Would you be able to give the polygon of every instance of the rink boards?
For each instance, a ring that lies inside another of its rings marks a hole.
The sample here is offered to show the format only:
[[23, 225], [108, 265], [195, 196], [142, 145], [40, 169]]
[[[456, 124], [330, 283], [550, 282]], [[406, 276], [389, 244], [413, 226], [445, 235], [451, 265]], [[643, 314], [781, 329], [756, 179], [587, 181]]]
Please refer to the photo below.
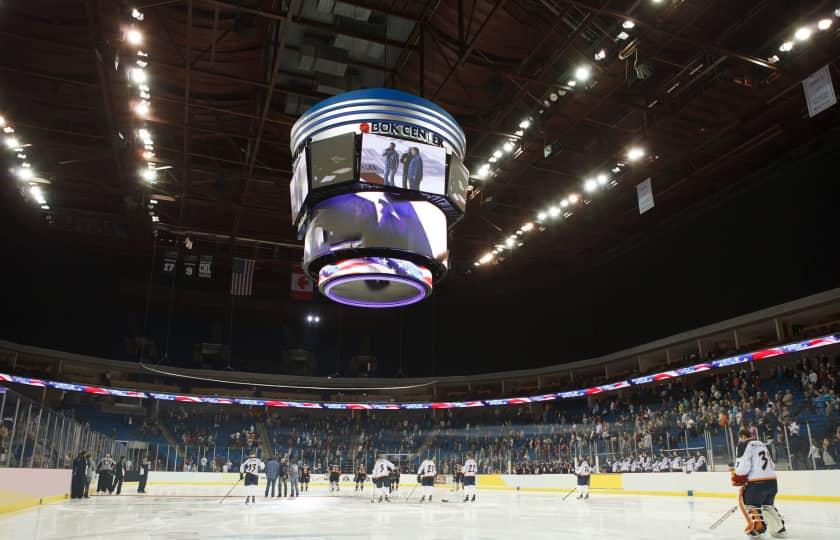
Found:
[[[680, 473], [597, 474], [592, 476], [591, 487], [593, 492], [628, 495], [687, 497], [733, 497], [736, 491], [730, 484], [730, 475], [726, 471], [688, 474]], [[34, 506], [63, 500], [69, 498], [70, 470], [65, 470], [0, 468], [0, 513], [15, 511]], [[222, 497], [233, 487], [232, 496], [244, 495], [244, 487], [238, 481], [238, 473], [151, 472], [146, 492], [152, 495]], [[779, 471], [780, 500], [799, 500], [829, 502], [840, 502], [840, 471]], [[576, 477], [572, 475], [478, 475], [478, 490], [536, 492], [565, 494], [576, 486]], [[325, 492], [328, 484], [324, 475], [312, 475], [311, 491]], [[416, 484], [416, 476], [403, 474], [401, 478], [401, 488], [413, 488]], [[352, 476], [344, 474], [341, 479], [342, 491], [353, 491]], [[136, 495], [136, 483], [124, 483], [123, 494]], [[451, 476], [446, 476], [448, 483], [439, 486], [451, 487]], [[261, 480], [261, 489], [266, 484]]]

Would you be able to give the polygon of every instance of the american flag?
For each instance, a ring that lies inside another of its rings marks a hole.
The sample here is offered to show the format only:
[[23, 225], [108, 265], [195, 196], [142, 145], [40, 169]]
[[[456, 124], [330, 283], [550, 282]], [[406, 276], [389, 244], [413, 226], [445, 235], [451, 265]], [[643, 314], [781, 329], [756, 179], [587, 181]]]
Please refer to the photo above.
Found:
[[234, 258], [233, 261], [231, 287], [231, 295], [238, 296], [248, 296], [252, 295], [253, 276], [255, 264], [255, 260], [251, 259], [238, 258]]

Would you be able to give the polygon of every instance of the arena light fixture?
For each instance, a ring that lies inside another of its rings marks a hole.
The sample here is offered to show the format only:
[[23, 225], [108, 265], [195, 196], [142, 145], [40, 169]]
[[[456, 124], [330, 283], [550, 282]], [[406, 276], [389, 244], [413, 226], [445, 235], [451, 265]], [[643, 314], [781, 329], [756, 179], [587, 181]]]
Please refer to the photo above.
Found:
[[132, 45], [140, 45], [143, 41], [143, 35], [139, 30], [132, 28], [127, 31], [125, 37], [127, 42]]
[[779, 51], [784, 52], [790, 52], [794, 47], [794, 43], [791, 41], [785, 41], [780, 45], [779, 50]]
[[645, 150], [639, 147], [634, 147], [629, 149], [626, 155], [627, 159], [632, 162], [637, 161], [645, 156]]
[[624, 31], [622, 31], [617, 35], [617, 39], [622, 41], [626, 40], [630, 37], [628, 33]]
[[558, 101], [559, 97], [557, 93], [555, 92], [551, 92], [549, 95], [549, 99], [551, 102], [555, 102]]
[[575, 71], [575, 79], [581, 82], [587, 81], [591, 76], [591, 69], [588, 65], [584, 65], [578, 67]]
[[5, 136], [4, 142], [7, 147], [11, 149], [15, 149], [20, 147], [20, 145], [19, 140], [15, 137], [11, 136], [7, 136], [6, 138]]
[[134, 107], [134, 110], [137, 115], [142, 118], [146, 118], [149, 113], [150, 109], [150, 105], [148, 101], [143, 100], [136, 103]]
[[5, 127], [6, 125], [6, 121], [4, 117], [2, 116], [0, 116], [0, 127]]
[[142, 179], [150, 183], [154, 183], [157, 178], [157, 172], [154, 168], [151, 167], [141, 170], [140, 175]]
[[524, 136], [524, 131], [521, 129], [519, 129], [514, 132], [514, 133], [517, 137], [521, 137]]
[[140, 128], [137, 133], [140, 140], [145, 144], [151, 144], [152, 138], [151, 139], [151, 134], [148, 129], [144, 128]]
[[597, 181], [593, 179], [589, 178], [591, 179], [587, 179], [584, 183], [584, 190], [589, 193], [593, 192], [597, 190], [599, 185]]
[[537, 214], [537, 220], [541, 222], [546, 220], [545, 219], [548, 217], [546, 212], [544, 211], [542, 211]]
[[520, 229], [524, 232], [529, 232], [534, 229], [534, 224], [531, 222], [526, 222]]
[[625, 20], [622, 24], [622, 28], [627, 29], [627, 30], [635, 28], [636, 24], [631, 20]]
[[567, 82], [567, 86], [573, 88], [576, 86], [577, 82], [576, 80], [572, 79], [571, 79]]
[[602, 186], [606, 185], [608, 181], [608, 177], [606, 174], [602, 173], [597, 175], [596, 180], [598, 184], [598, 185]]
[[5, 126], [3, 129], [3, 133], [8, 134], [14, 133], [14, 128], [10, 126]]
[[595, 53], [594, 58], [596, 61], [600, 61], [605, 59], [606, 57], [606, 52], [604, 49], [600, 49], [599, 51]]
[[515, 147], [515, 144], [511, 141], [506, 141], [503, 146], [503, 150], [507, 153], [509, 153], [513, 151]]
[[497, 159], [502, 157], [503, 153], [501, 150], [497, 150], [491, 155]]
[[570, 204], [576, 204], [579, 200], [579, 195], [575, 194], [572, 194], [568, 196], [568, 201], [569, 199]]
[[531, 120], [530, 118], [526, 118], [521, 121], [518, 126], [522, 129], [528, 129], [531, 125]]
[[481, 264], [485, 264], [491, 262], [495, 256], [491, 253], [486, 253], [479, 259], [479, 263]]
[[496, 163], [498, 160], [498, 158], [494, 155], [489, 158], [488, 157], [488, 162], [491, 163]]
[[810, 38], [812, 34], [812, 30], [808, 27], [801, 27], [795, 32], [794, 37], [797, 41], [805, 41]]
[[151, 217], [152, 222], [156, 223], [160, 221], [160, 220], [159, 216], [155, 215]]
[[31, 180], [34, 176], [32, 169], [28, 167], [21, 167], [16, 170], [17, 177], [21, 180], [26, 181]]
[[130, 74], [130, 78], [135, 84], [142, 85], [148, 82], [148, 75], [144, 69], [139, 67], [131, 68]]
[[144, 20], [144, 16], [142, 12], [135, 8], [133, 8], [131, 13], [131, 17], [137, 20], [142, 22]]
[[40, 186], [36, 185], [32, 185], [29, 189], [31, 195], [34, 200], [40, 205], [46, 204], [46, 201]]
[[50, 206], [46, 204], [43, 204], [39, 207], [43, 210], [50, 210]]
[[833, 22], [831, 19], [825, 18], [826, 19], [821, 19], [817, 24], [818, 29], [823, 31], [827, 30], [832, 26]]

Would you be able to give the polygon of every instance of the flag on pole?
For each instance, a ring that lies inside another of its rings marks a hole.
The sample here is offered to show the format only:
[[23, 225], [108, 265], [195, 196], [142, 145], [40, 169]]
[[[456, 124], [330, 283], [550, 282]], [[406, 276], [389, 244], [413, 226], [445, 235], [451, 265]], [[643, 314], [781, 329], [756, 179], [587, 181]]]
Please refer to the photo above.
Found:
[[255, 264], [255, 260], [235, 257], [233, 260], [231, 286], [231, 295], [238, 296], [250, 296], [252, 293], [253, 275]]
[[311, 280], [302, 269], [300, 265], [293, 265], [291, 275], [291, 298], [298, 300], [311, 300], [313, 296], [313, 285]]

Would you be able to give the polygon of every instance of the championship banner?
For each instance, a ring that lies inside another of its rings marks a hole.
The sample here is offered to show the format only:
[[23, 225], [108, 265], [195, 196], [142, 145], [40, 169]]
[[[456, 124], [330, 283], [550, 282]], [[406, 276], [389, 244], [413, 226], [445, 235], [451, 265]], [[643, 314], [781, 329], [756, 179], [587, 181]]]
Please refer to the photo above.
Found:
[[196, 275], [196, 269], [198, 258], [193, 255], [188, 255], [184, 257], [183, 268], [185, 277], [190, 278], [194, 278]]
[[291, 298], [298, 300], [311, 300], [313, 297], [313, 284], [310, 278], [305, 273], [299, 265], [293, 265], [291, 276]]
[[207, 279], [212, 278], [212, 264], [213, 256], [201, 255], [199, 260], [198, 277]]
[[164, 254], [163, 261], [163, 272], [168, 273], [173, 273], [176, 268], [178, 257], [178, 251], [169, 251]]

